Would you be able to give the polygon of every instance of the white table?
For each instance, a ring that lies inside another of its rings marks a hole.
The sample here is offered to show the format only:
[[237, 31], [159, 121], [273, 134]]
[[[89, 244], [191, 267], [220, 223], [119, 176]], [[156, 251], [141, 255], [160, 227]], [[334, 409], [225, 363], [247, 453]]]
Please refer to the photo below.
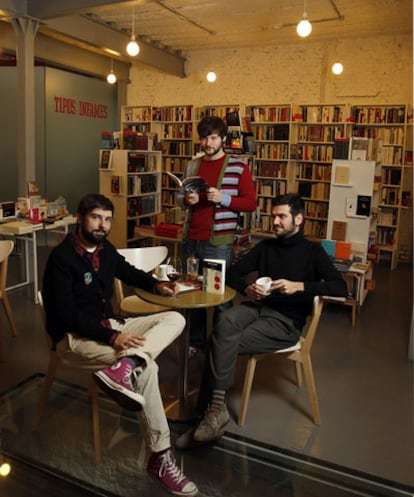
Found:
[[33, 282], [34, 302], [38, 304], [38, 268], [37, 245], [37, 233], [40, 231], [52, 232], [66, 235], [70, 225], [76, 223], [76, 219], [72, 216], [67, 216], [52, 223], [35, 223], [31, 224], [26, 221], [14, 221], [4, 222], [0, 224], [0, 234], [1, 236], [24, 241], [24, 253], [25, 275], [23, 281], [11, 286], [7, 287], [6, 290], [10, 290], [29, 285]]

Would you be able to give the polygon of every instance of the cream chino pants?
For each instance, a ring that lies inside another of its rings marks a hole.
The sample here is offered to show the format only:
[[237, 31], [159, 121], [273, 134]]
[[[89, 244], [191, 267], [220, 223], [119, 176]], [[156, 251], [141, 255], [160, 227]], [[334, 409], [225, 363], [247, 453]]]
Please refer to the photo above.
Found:
[[115, 363], [119, 358], [129, 356], [137, 356], [145, 360], [146, 366], [137, 379], [137, 389], [145, 398], [145, 406], [139, 414], [140, 424], [151, 452], [158, 452], [166, 449], [171, 446], [169, 426], [165, 414], [159, 387], [158, 372], [158, 366], [155, 360], [161, 352], [173, 342], [183, 331], [185, 324], [185, 319], [180, 313], [173, 311], [164, 312], [140, 317], [126, 318], [124, 325], [113, 319], [110, 320], [112, 328], [123, 333], [127, 332], [139, 336], [145, 336], [146, 340], [143, 346], [139, 348], [131, 348], [121, 351], [117, 351], [111, 346], [69, 333], [57, 344], [56, 349], [63, 364], [81, 369], [96, 370], [106, 367]]

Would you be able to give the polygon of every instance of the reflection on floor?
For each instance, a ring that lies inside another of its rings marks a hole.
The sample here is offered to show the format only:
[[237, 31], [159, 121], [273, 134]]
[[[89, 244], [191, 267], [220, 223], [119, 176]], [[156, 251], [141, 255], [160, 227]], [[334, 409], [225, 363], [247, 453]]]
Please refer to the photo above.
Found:
[[[45, 417], [38, 431], [32, 433], [31, 422], [43, 380], [42, 376], [34, 376], [4, 395], [0, 401], [0, 411], [2, 415], [1, 442], [4, 456], [28, 463], [31, 467], [46, 471], [73, 485], [74, 495], [78, 495], [77, 486], [96, 495], [128, 497], [152, 497], [164, 492], [147, 477], [145, 469], [146, 456], [145, 445], [135, 417], [131, 414], [123, 411], [104, 397], [100, 399], [100, 431], [103, 451], [102, 463], [95, 464], [91, 429], [90, 408], [86, 391], [80, 387], [57, 380], [54, 384]], [[201, 496], [249, 497], [256, 494], [265, 497], [311, 496], [348, 497], [359, 495], [382, 497], [401, 497], [410, 495], [410, 489], [379, 479], [374, 479], [359, 472], [350, 472], [342, 468], [310, 458], [303, 458], [294, 453], [228, 434], [220, 442], [210, 446], [176, 454], [181, 466], [198, 484]], [[0, 484], [0, 494], [4, 497], [13, 489], [6, 487], [13, 480], [2, 480]], [[188, 427], [178, 423], [173, 423], [173, 438]]]
[[[261, 361], [257, 370], [245, 426], [241, 428], [236, 423], [240, 397], [241, 378], [244, 370], [242, 360], [229, 401], [229, 408], [233, 416], [224, 440], [218, 445], [179, 454], [180, 460], [201, 489], [201, 496], [254, 496], [259, 488], [263, 496], [282, 497], [314, 497], [356, 495], [412, 495], [414, 491], [413, 410], [413, 363], [407, 360], [408, 337], [413, 302], [411, 265], [401, 265], [392, 272], [386, 263], [375, 266], [376, 290], [370, 293], [353, 330], [350, 320], [350, 308], [329, 304], [324, 310], [316, 337], [312, 355], [322, 419], [321, 427], [316, 427], [311, 421], [306, 389], [295, 387], [293, 365], [287, 361]], [[70, 482], [39, 471], [39, 467], [48, 470], [50, 460], [65, 460], [55, 471], [63, 476], [74, 467], [88, 484], [95, 484], [100, 488], [101, 469], [96, 467], [91, 452], [91, 427], [89, 406], [81, 399], [86, 387], [84, 376], [67, 371], [59, 372], [60, 384], [55, 388], [39, 433], [34, 435], [29, 430], [33, 410], [26, 402], [31, 402], [39, 387], [26, 379], [45, 373], [48, 356], [41, 318], [30, 287], [10, 292], [9, 296], [19, 334], [13, 340], [6, 320], [2, 319], [2, 339], [5, 359], [0, 366], [0, 452], [5, 451], [5, 444], [14, 454], [12, 475], [8, 478], [0, 478], [0, 496], [7, 497], [58, 495], [64, 497], [98, 495], [119, 495], [105, 481], [108, 476], [118, 479], [116, 472], [122, 469], [122, 480], [130, 483], [135, 495], [166, 495], [138, 475], [138, 464], [142, 464], [137, 423], [124, 415], [120, 416], [108, 400], [102, 399], [102, 439], [106, 441], [104, 491], [73, 488], [78, 482], [73, 474]], [[178, 369], [175, 350], [173, 346], [160, 356], [160, 382], [165, 402], [175, 395]], [[198, 385], [203, 359], [202, 355], [190, 363], [190, 389]], [[118, 434], [128, 434], [122, 443], [108, 446], [118, 426]], [[337, 488], [336, 468], [347, 483], [344, 488]], [[185, 429], [183, 425], [171, 423], [173, 437]], [[23, 449], [32, 446], [34, 460], [28, 461]], [[11, 258], [11, 267], [21, 265], [21, 256]], [[64, 428], [61, 439], [55, 432], [55, 426]], [[383, 482], [386, 487], [373, 489], [373, 482]], [[67, 384], [76, 385], [78, 389], [62, 391]], [[42, 274], [42, 246], [38, 272]], [[64, 404], [66, 417], [59, 421]], [[318, 474], [309, 476], [308, 472], [315, 469]], [[78, 390], [82, 394], [76, 404]], [[21, 389], [13, 387], [23, 382]]]

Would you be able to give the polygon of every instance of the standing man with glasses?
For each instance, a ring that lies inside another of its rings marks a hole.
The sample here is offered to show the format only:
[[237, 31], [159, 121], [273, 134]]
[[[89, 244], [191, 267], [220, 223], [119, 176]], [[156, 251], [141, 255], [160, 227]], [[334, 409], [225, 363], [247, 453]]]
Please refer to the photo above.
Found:
[[[201, 266], [204, 258], [222, 259], [226, 260], [226, 269], [230, 266], [234, 257], [233, 244], [240, 213], [254, 211], [257, 205], [255, 189], [251, 174], [247, 163], [241, 158], [226, 154], [224, 149], [227, 133], [227, 126], [221, 118], [212, 116], [203, 118], [197, 126], [201, 146], [202, 156], [189, 162], [183, 177], [201, 176], [209, 186], [207, 191], [199, 192], [179, 190], [178, 202], [186, 211], [186, 217], [183, 235], [183, 243], [182, 256], [184, 264], [189, 256], [194, 256], [200, 259]], [[204, 350], [206, 343], [206, 309], [191, 310], [190, 356], [200, 350]], [[217, 307], [218, 312], [230, 305]]]

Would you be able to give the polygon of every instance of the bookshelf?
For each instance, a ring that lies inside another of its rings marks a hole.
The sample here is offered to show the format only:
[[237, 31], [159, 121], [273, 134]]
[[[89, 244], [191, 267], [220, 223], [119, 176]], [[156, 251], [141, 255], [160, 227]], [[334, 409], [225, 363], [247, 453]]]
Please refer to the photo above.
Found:
[[291, 109], [291, 105], [255, 105], [246, 107], [246, 115], [250, 121], [256, 152], [254, 160], [253, 175], [255, 181], [258, 206], [254, 218], [254, 228], [256, 232], [270, 233], [272, 227], [271, 212], [271, 201], [276, 195], [286, 193], [288, 189], [288, 171]]
[[290, 190], [298, 192], [303, 198], [305, 202], [305, 211], [304, 234], [313, 239], [327, 238], [327, 228], [330, 192], [332, 168], [335, 141], [347, 138], [347, 107], [343, 105], [326, 105], [297, 105], [292, 107], [292, 117], [290, 142], [289, 168], [291, 173], [290, 180]]
[[161, 211], [161, 175], [162, 159], [160, 151], [137, 150], [112, 150], [111, 168], [99, 168], [99, 184], [100, 192], [111, 199], [115, 208], [115, 213], [109, 238], [117, 248], [124, 248], [132, 245], [140, 239], [140, 227], [144, 228], [156, 224], [156, 217]]
[[353, 137], [361, 137], [368, 140], [375, 139], [379, 140], [381, 144], [379, 159], [381, 164], [379, 198], [375, 239], [375, 245], [378, 251], [378, 257], [390, 260], [391, 269], [395, 268], [400, 260], [400, 252], [403, 259], [407, 259], [407, 253], [411, 253], [411, 243], [408, 236], [405, 236], [412, 226], [412, 216], [410, 221], [406, 218], [413, 214], [408, 206], [403, 206], [403, 196], [412, 196], [412, 182], [408, 181], [412, 173], [412, 126], [409, 115], [413, 111], [408, 105], [374, 105], [352, 106], [350, 116]]
[[[187, 163], [191, 158], [193, 154], [193, 105], [183, 105], [181, 106], [174, 106], [152, 107], [152, 130], [157, 134], [161, 147], [163, 160], [162, 171], [169, 171], [180, 177], [183, 173]], [[163, 213], [175, 207], [175, 198], [177, 191], [176, 186], [165, 173], [162, 177], [162, 191], [161, 206]]]
[[134, 131], [138, 133], [146, 134], [151, 132], [152, 110], [150, 106], [123, 106], [121, 110], [121, 130], [127, 130]]

